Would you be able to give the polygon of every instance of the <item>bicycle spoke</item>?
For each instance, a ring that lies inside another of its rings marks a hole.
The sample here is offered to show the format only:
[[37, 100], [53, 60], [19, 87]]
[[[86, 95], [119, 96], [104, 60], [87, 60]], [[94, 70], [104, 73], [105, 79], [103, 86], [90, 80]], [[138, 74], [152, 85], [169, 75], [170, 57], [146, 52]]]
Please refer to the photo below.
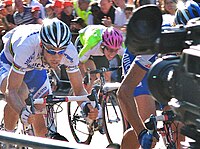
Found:
[[86, 120], [85, 120], [83, 115], [81, 109], [76, 102], [72, 102], [74, 103], [68, 103], [68, 116], [70, 128], [73, 136], [76, 141], [76, 142], [81, 143], [89, 144], [92, 138], [94, 132], [91, 127], [90, 129], [87, 124]]
[[[110, 99], [108, 99], [103, 101], [103, 117], [105, 122], [104, 123], [107, 138], [109, 142], [110, 143], [121, 143], [122, 135], [123, 137], [124, 128], [125, 128], [122, 114], [120, 109], [116, 100], [116, 97], [114, 93], [111, 95], [106, 97]], [[116, 131], [117, 129], [117, 133], [116, 135]]]

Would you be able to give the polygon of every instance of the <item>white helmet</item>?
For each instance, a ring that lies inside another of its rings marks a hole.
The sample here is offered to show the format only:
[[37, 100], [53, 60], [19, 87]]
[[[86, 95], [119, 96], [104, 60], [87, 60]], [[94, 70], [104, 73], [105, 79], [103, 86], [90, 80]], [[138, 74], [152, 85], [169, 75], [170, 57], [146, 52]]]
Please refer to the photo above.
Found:
[[48, 19], [44, 20], [44, 22], [41, 29], [40, 34], [41, 40], [44, 45], [49, 44], [57, 48], [67, 47], [66, 46], [70, 44], [71, 38], [71, 33], [69, 27], [63, 22], [56, 18], [52, 19]]

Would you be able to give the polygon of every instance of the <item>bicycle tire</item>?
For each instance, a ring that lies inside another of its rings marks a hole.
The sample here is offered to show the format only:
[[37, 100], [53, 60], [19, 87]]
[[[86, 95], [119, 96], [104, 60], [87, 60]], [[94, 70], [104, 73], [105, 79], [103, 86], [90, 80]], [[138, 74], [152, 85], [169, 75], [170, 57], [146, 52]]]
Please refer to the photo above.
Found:
[[68, 118], [70, 129], [74, 138], [77, 143], [88, 144], [90, 144], [94, 132], [93, 129], [90, 133], [90, 129], [89, 131], [88, 126], [85, 119], [84, 118], [83, 114], [80, 112], [82, 111], [80, 107], [77, 103], [78, 102], [70, 102], [66, 105], [68, 106], [67, 108], [68, 114]]
[[[117, 99], [115, 91], [110, 93], [101, 101], [102, 111], [103, 121], [103, 125], [105, 130], [106, 136], [109, 143], [117, 143], [121, 144], [121, 139], [122, 141], [123, 134], [125, 130], [125, 125], [124, 118]], [[116, 114], [114, 110], [114, 108], [116, 110]], [[117, 133], [116, 131], [117, 129]], [[111, 118], [113, 119], [110, 119]]]

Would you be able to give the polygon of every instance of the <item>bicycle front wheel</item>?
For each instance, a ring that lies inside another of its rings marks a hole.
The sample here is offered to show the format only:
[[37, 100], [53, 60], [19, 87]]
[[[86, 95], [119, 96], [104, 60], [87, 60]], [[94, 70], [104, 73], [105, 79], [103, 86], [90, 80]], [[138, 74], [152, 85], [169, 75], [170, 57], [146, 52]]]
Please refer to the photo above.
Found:
[[123, 116], [117, 100], [115, 92], [113, 92], [109, 93], [102, 101], [102, 105], [103, 119], [104, 127], [107, 138], [109, 143], [116, 143], [121, 144], [121, 139], [122, 141], [123, 134], [125, 130], [125, 125]]
[[92, 129], [91, 131], [87, 124], [82, 113], [82, 111], [77, 102], [69, 102], [68, 105], [68, 115], [69, 125], [73, 136], [77, 143], [90, 144], [93, 134], [94, 133]]

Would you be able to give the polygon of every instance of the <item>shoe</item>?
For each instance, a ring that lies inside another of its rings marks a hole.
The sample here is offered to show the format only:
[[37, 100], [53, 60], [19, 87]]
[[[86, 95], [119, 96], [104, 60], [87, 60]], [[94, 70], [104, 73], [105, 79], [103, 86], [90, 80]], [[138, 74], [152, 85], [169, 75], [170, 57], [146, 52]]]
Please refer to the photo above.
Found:
[[58, 133], [52, 133], [51, 135], [50, 133], [50, 138], [53, 139], [58, 140], [65, 141], [69, 142], [66, 138]]
[[109, 144], [106, 148], [119, 149], [120, 149], [120, 145], [116, 143], [111, 143], [113, 144]]

